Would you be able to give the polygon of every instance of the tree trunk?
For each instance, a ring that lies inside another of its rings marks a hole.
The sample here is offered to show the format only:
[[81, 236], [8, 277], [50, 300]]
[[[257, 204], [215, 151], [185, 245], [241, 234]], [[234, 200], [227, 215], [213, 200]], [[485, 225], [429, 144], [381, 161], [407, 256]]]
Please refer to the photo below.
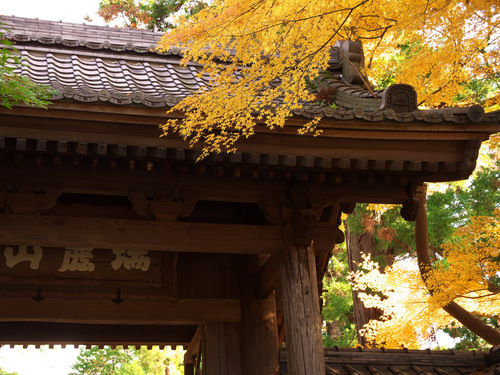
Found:
[[[346, 244], [348, 256], [349, 270], [350, 272], [354, 272], [358, 270], [358, 266], [362, 261], [361, 253], [370, 254], [374, 255], [376, 251], [374, 234], [367, 231], [360, 234], [354, 234], [346, 228]], [[358, 296], [358, 292], [353, 290], [353, 311], [354, 321], [356, 328], [358, 344], [364, 347], [367, 346], [366, 338], [360, 334], [361, 328], [372, 319], [378, 319], [380, 316], [380, 312], [373, 308], [366, 308]]]

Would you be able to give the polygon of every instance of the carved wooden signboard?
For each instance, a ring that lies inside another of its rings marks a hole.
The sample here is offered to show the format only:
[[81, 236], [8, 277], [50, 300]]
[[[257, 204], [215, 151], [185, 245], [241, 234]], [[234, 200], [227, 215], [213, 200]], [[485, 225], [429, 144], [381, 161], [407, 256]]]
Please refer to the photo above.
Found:
[[6, 295], [33, 294], [35, 290], [34, 298], [50, 295], [107, 297], [114, 298], [118, 301], [125, 295], [132, 298], [152, 298], [175, 299], [175, 272], [177, 257], [174, 253], [165, 253], [153, 251], [122, 249], [63, 248], [19, 245], [14, 246], [0, 245], [0, 295]]

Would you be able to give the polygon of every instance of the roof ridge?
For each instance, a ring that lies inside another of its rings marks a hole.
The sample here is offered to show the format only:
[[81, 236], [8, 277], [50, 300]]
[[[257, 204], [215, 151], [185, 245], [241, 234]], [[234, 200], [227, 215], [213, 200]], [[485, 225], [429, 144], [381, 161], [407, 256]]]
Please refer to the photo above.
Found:
[[[123, 28], [95, 25], [84, 23], [73, 23], [58, 21], [51, 21], [34, 18], [0, 15], [0, 21], [9, 30], [5, 33], [6, 37], [19, 42], [34, 42], [46, 45], [54, 44], [69, 47], [84, 47], [95, 50], [129, 51], [143, 54], [148, 53], [161, 54], [157, 50], [157, 46], [161, 38], [164, 33], [155, 31], [138, 29]], [[179, 50], [175, 49], [165, 54], [179, 54]]]

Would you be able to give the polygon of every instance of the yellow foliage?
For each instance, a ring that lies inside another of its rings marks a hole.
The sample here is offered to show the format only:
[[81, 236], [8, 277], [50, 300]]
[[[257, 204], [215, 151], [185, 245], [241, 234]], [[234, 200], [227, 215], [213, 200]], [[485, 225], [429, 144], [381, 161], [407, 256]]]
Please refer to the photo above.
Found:
[[367, 205], [367, 210], [377, 212], [375, 213], [381, 214], [390, 209], [396, 206], [393, 204], [377, 204], [371, 203]]
[[500, 134], [490, 136], [488, 143], [488, 145], [494, 158], [497, 158], [495, 159], [500, 160]]
[[359, 271], [351, 275], [354, 289], [362, 291], [367, 290], [380, 293], [383, 297], [360, 291], [359, 296], [365, 306], [380, 309], [383, 313], [381, 320], [372, 320], [362, 328], [362, 333], [372, 346], [383, 346], [389, 348], [395, 348], [403, 346], [409, 348], [418, 348], [431, 339], [436, 327], [449, 324], [454, 320], [441, 309], [430, 303], [430, 296], [420, 276], [416, 263], [410, 260], [398, 261], [391, 267], [386, 268], [384, 272], [379, 271], [377, 264], [366, 257], [360, 267], [368, 272]]
[[443, 245], [443, 252], [446, 262], [437, 265], [429, 278], [427, 285], [433, 292], [433, 300], [435, 304], [444, 305], [451, 301], [459, 298], [467, 302], [469, 311], [488, 316], [497, 315], [500, 311], [500, 285], [496, 285], [493, 281], [500, 275], [500, 210], [496, 210], [494, 217], [484, 216], [474, 217], [470, 220], [470, 224], [456, 230], [461, 242]]
[[[379, 308], [383, 312], [382, 321], [370, 321], [363, 329], [363, 333], [374, 346], [398, 347], [402, 345], [409, 348], [418, 347], [432, 339], [436, 329], [445, 327], [452, 324], [461, 325], [445, 312], [441, 307], [453, 301], [478, 316], [500, 319], [500, 286], [497, 279], [500, 274], [500, 209], [491, 217], [473, 217], [468, 225], [457, 229], [457, 233], [460, 237], [460, 242], [444, 245], [444, 259], [436, 264], [430, 275], [426, 286], [423, 282], [415, 260], [401, 260], [381, 272], [376, 264], [367, 257], [359, 267], [367, 272], [359, 271], [350, 275], [354, 288], [361, 291], [360, 296], [365, 306]], [[368, 294], [366, 290], [378, 293], [383, 296]]]
[[[380, 77], [394, 71], [394, 82], [405, 83], [415, 86], [421, 102], [430, 107], [439, 107], [451, 103], [454, 97], [465, 90], [463, 83], [468, 82], [472, 77], [491, 78], [499, 71], [500, 55], [498, 50], [499, 40], [498, 26], [500, 22], [498, 1], [475, 0], [463, 2], [459, 1], [451, 1], [448, 6], [439, 5], [431, 12], [426, 10], [424, 16], [417, 20], [421, 25], [409, 24], [401, 30], [401, 35], [394, 40], [385, 37], [380, 44], [368, 43], [367, 50], [368, 60], [373, 62], [373, 66], [368, 68], [367, 73], [373, 77]], [[394, 53], [395, 42], [412, 46], [404, 63], [400, 66], [397, 60], [388, 58]], [[434, 3], [429, 8], [435, 7]]]
[[[451, 101], [452, 97], [464, 90], [463, 84], [473, 76], [490, 78], [497, 72], [500, 63], [498, 2], [493, 0], [416, 0], [409, 2], [390, 0], [369, 1], [365, 0], [326, 1], [322, 0], [215, 0], [212, 5], [190, 19], [179, 18], [179, 27], [165, 35], [160, 44], [160, 51], [175, 47], [183, 49], [184, 63], [193, 62], [203, 77], [210, 80], [210, 84], [187, 98], [172, 109], [186, 116], [183, 120], [170, 120], [162, 127], [165, 133], [176, 132], [192, 145], [202, 141], [205, 156], [208, 152], [234, 151], [238, 141], [254, 134], [255, 124], [263, 124], [272, 129], [284, 126], [286, 117], [313, 97], [306, 82], [314, 79], [327, 67], [334, 41], [344, 39], [363, 40], [368, 63], [367, 73], [375, 78], [394, 70], [394, 81], [413, 85], [426, 106], [440, 106]], [[401, 44], [415, 45], [403, 66], [395, 67], [396, 62], [389, 58]], [[319, 134], [316, 128], [319, 119], [314, 119], [300, 129], [299, 133]]]

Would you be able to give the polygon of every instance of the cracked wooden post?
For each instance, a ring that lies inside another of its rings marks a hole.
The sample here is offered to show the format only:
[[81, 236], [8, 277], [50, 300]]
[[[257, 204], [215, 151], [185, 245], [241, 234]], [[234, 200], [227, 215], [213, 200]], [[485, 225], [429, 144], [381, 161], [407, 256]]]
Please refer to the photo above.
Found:
[[311, 210], [303, 207], [307, 206], [307, 194], [302, 191], [292, 192], [292, 201], [294, 214], [292, 224], [285, 225], [283, 231], [283, 246], [281, 262], [282, 288], [288, 370], [288, 375], [325, 375], [324, 356], [321, 331], [322, 323], [320, 312], [314, 249], [311, 245], [313, 234], [312, 226], [318, 216]]

